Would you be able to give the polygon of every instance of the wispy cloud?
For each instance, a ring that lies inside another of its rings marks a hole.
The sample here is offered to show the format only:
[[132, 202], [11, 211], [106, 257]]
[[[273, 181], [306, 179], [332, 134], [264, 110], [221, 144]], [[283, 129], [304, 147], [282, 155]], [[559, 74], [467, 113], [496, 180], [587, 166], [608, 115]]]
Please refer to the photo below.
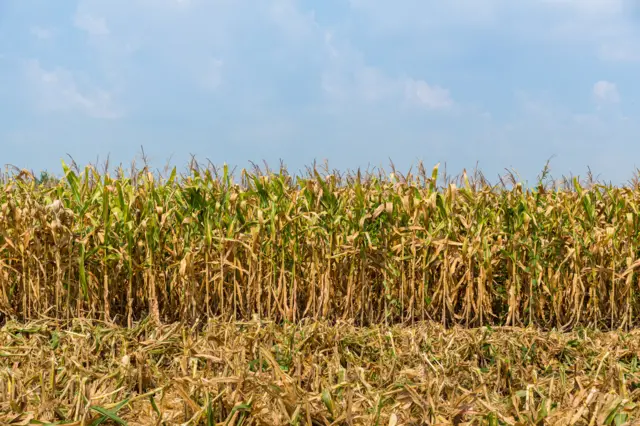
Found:
[[74, 25], [78, 28], [84, 31], [93, 36], [104, 36], [109, 35], [110, 31], [108, 27], [107, 23], [105, 19], [100, 17], [95, 17], [91, 15], [84, 13], [76, 13], [74, 20]]
[[421, 80], [408, 79], [406, 83], [406, 94], [407, 98], [430, 109], [446, 109], [453, 106], [453, 101], [448, 90], [438, 86], [433, 86]]
[[94, 118], [113, 119], [118, 118], [123, 114], [115, 107], [112, 94], [106, 90], [89, 85], [81, 88], [74, 75], [69, 71], [63, 68], [57, 68], [50, 70], [43, 68], [38, 60], [29, 60], [26, 65], [26, 77], [36, 105], [45, 112], [78, 112]]
[[[4, 122], [33, 124], [38, 138], [57, 138], [69, 145], [68, 123], [75, 123], [73, 135], [89, 156], [98, 148], [82, 145], [89, 135], [102, 132], [104, 139], [115, 138], [122, 143], [121, 159], [136, 153], [126, 147], [151, 140], [159, 158], [175, 152], [177, 161], [185, 159], [176, 151], [210, 154], [214, 149], [241, 161], [263, 155], [270, 161], [281, 157], [295, 168], [312, 158], [326, 158], [348, 167], [384, 161], [392, 154], [397, 164], [423, 156], [426, 161], [444, 161], [454, 168], [473, 165], [477, 159], [490, 173], [508, 166], [537, 173], [548, 157], [555, 153], [563, 172], [599, 161], [603, 172], [621, 175], [622, 162], [628, 168], [637, 156], [625, 153], [638, 130], [634, 119], [623, 122], [621, 117], [636, 117], [638, 90], [632, 82], [640, 64], [640, 27], [632, 0], [452, 0], [445, 2], [429, 0], [313, 2], [297, 0], [108, 0], [72, 0], [65, 6], [42, 6], [38, 14], [24, 2], [16, 2], [0, 19], [13, 30], [27, 32], [10, 43], [0, 41], [0, 77], [4, 106], [14, 104]], [[610, 159], [617, 158], [616, 166], [608, 166], [597, 147], [606, 142]], [[126, 115], [127, 120], [109, 121], [86, 118], [112, 119]], [[21, 124], [11, 124], [18, 135]], [[528, 96], [512, 96], [519, 90]], [[211, 138], [221, 145], [212, 147]]]
[[351, 100], [363, 100], [369, 102], [390, 102], [398, 105], [404, 100], [408, 100], [411, 104], [425, 107], [429, 109], [445, 109], [451, 107], [454, 103], [447, 89], [435, 85], [431, 85], [424, 80], [403, 76], [394, 76], [377, 67], [367, 64], [363, 54], [359, 51], [341, 40], [337, 40], [333, 34], [329, 32], [325, 36], [325, 49], [327, 53], [327, 64], [322, 76], [322, 88], [332, 99]]
[[403, 0], [397, 3], [363, 0], [350, 0], [351, 9], [366, 23], [365, 31], [397, 36], [408, 35], [414, 40], [419, 36], [428, 41], [429, 35], [437, 35], [446, 30], [451, 32], [450, 39], [457, 39], [479, 29], [488, 29], [494, 31], [499, 27], [502, 34], [508, 34], [508, 39], [541, 42], [553, 42], [555, 48], [586, 48], [595, 56], [608, 61], [619, 61], [640, 60], [636, 52], [640, 52], [640, 27], [637, 23], [638, 0], [523, 0], [515, 1], [493, 0], [452, 0], [444, 2], [413, 0]]
[[595, 83], [592, 91], [595, 98], [597, 102], [601, 104], [606, 103], [616, 103], [620, 102], [620, 95], [616, 84], [605, 80], [602, 80]]

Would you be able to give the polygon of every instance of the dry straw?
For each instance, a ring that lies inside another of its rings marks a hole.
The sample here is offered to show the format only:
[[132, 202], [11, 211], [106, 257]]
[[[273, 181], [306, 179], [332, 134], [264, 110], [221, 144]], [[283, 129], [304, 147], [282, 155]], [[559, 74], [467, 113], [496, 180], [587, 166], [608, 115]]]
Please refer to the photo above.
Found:
[[155, 326], [149, 320], [128, 329], [79, 319], [69, 322], [45, 320], [19, 324], [10, 322], [0, 330], [0, 424], [21, 425], [68, 421], [73, 425], [121, 424], [138, 425], [334, 425], [633, 425], [632, 420], [640, 418], [640, 335], [636, 332], [545, 332], [507, 327], [470, 329], [419, 323], [409, 326], [373, 326], [361, 329], [345, 323], [329, 324], [322, 322], [279, 326], [271, 322], [211, 322], [200, 328], [187, 328], [179, 324]]

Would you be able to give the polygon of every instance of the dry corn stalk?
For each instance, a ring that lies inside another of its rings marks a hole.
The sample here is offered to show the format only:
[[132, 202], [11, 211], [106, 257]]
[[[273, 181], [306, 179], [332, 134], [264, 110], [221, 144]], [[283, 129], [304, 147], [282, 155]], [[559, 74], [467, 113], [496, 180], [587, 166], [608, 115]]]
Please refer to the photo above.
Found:
[[534, 325], [545, 328], [568, 329], [575, 326], [628, 329], [638, 325], [640, 245], [640, 185], [615, 187], [594, 183], [585, 188], [577, 179], [560, 185], [526, 188], [515, 181], [492, 187], [478, 173], [438, 186], [438, 167], [430, 175], [421, 167], [417, 175], [373, 173], [342, 174], [335, 172], [324, 176], [314, 169], [294, 179], [285, 171], [243, 171], [236, 180], [227, 169], [192, 167], [187, 175], [154, 176], [146, 169], [126, 174], [119, 169], [116, 178], [89, 167], [81, 171], [64, 166], [64, 178], [37, 182], [29, 173], [3, 176], [0, 193], [0, 313], [16, 319], [89, 317], [128, 325], [148, 315], [157, 323], [211, 317], [300, 321], [306, 319], [352, 320], [360, 325], [433, 319], [448, 325]]

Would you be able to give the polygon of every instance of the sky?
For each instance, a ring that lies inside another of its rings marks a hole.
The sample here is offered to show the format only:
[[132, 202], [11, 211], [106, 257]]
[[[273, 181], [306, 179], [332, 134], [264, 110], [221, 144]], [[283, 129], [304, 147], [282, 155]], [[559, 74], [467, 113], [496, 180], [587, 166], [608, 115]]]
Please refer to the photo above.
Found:
[[589, 167], [597, 178], [618, 184], [632, 178], [640, 164], [640, 84], [640, 0], [398, 0], [394, 2], [373, 0], [0, 0], [0, 163], [38, 171], [61, 172], [61, 160], [72, 158], [80, 165], [110, 160], [112, 165], [139, 159], [142, 147], [151, 164], [159, 168], [167, 164], [185, 167], [192, 154], [199, 161], [243, 167], [262, 160], [277, 168], [281, 159], [292, 173], [316, 162], [344, 171], [388, 166], [391, 160], [401, 172], [421, 162], [429, 169], [438, 162], [452, 174], [478, 167], [491, 180], [506, 169], [515, 170], [524, 181], [535, 180], [549, 158], [553, 176], [584, 175]]

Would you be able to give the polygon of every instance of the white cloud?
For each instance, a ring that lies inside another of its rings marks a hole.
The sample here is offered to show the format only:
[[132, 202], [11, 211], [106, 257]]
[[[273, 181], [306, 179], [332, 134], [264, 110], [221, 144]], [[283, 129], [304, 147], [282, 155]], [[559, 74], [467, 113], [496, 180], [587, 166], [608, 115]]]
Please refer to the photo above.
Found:
[[336, 70], [325, 72], [322, 77], [322, 86], [325, 92], [335, 100], [361, 100], [367, 102], [388, 102], [399, 105], [402, 99], [408, 100], [411, 104], [433, 110], [447, 109], [453, 106], [454, 102], [448, 90], [438, 86], [433, 86], [422, 80], [399, 77], [391, 77], [378, 68], [363, 65], [350, 69]]
[[354, 70], [354, 88], [356, 93], [364, 100], [373, 102], [388, 99], [394, 96], [398, 90], [398, 81], [385, 75], [382, 71], [374, 67], [368, 66], [363, 66]]
[[327, 32], [324, 37], [326, 57], [326, 65], [321, 77], [323, 91], [331, 98], [338, 101], [353, 100], [359, 100], [367, 102], [377, 102], [382, 101], [400, 104], [403, 99], [408, 100], [415, 105], [423, 106], [429, 109], [445, 109], [451, 107], [454, 103], [447, 89], [436, 86], [431, 86], [425, 81], [403, 76], [392, 76], [377, 67], [367, 64], [361, 52], [335, 38], [332, 33]]
[[112, 95], [109, 91], [89, 85], [81, 88], [75, 76], [65, 68], [58, 68], [51, 70], [44, 69], [38, 60], [31, 60], [26, 65], [26, 75], [28, 84], [37, 106], [44, 111], [53, 112], [76, 111], [95, 118], [114, 119], [123, 115], [115, 107]]
[[616, 84], [605, 80], [602, 80], [595, 83], [593, 87], [593, 94], [596, 99], [599, 103], [618, 103], [620, 100], [620, 95]]
[[88, 14], [84, 14], [76, 13], [74, 20], [74, 25], [78, 28], [84, 31], [93, 36], [104, 36], [109, 35], [110, 31], [104, 18], [96, 17]]
[[438, 86], [432, 86], [422, 80], [407, 79], [405, 87], [406, 95], [408, 99], [426, 107], [430, 109], [447, 109], [453, 105], [453, 101], [448, 90]]
[[418, 0], [402, 0], [396, 3], [368, 0], [349, 0], [351, 9], [365, 24], [363, 31], [395, 36], [422, 37], [428, 40], [441, 37], [444, 31], [448, 32], [447, 39], [454, 43], [462, 39], [462, 43], [466, 42], [466, 38], [476, 30], [481, 29], [499, 30], [505, 38], [550, 43], [555, 48], [563, 46], [570, 49], [580, 46], [589, 49], [600, 59], [611, 61], [640, 60], [636, 52], [640, 52], [640, 28], [632, 18], [638, 9], [638, 0], [520, 0], [516, 1], [494, 0], [452, 0], [445, 2]]
[[[267, 74], [250, 77], [254, 64], [253, 57], [262, 62], [266, 55], [247, 48], [246, 34], [256, 33], [250, 37], [258, 43], [266, 37], [276, 40], [268, 53], [302, 67], [313, 67], [320, 79], [316, 88], [337, 106], [345, 102], [387, 103], [393, 105], [409, 105], [431, 109], [440, 109], [452, 106], [453, 102], [446, 88], [431, 85], [423, 75], [405, 75], [402, 69], [392, 72], [386, 71], [382, 65], [370, 63], [361, 50], [350, 45], [348, 36], [339, 30], [333, 36], [328, 27], [319, 23], [313, 10], [303, 8], [297, 0], [275, 0], [249, 8], [247, 1], [213, 0], [208, 1], [146, 0], [101, 2], [93, 0], [80, 0], [76, 13], [76, 26], [83, 29], [90, 35], [110, 34], [92, 45], [103, 58], [102, 63], [107, 64], [110, 74], [121, 75], [126, 71], [144, 74], [142, 70], [123, 66], [124, 61], [132, 60], [129, 54], [113, 55], [128, 43], [133, 43], [150, 53], [148, 56], [169, 66], [174, 80], [186, 79], [188, 83], [212, 90], [218, 89], [222, 82], [252, 99], [277, 97]], [[252, 78], [250, 83], [241, 83], [240, 78]], [[476, 0], [491, 3], [496, 0]], [[282, 70], [290, 68], [287, 63]]]
[[318, 28], [314, 13], [303, 13], [298, 6], [297, 1], [293, 0], [273, 0], [270, 5], [267, 11], [267, 15], [272, 22], [278, 26], [281, 31], [290, 36], [291, 41], [301, 40], [313, 35]]
[[50, 39], [54, 36], [54, 31], [50, 29], [38, 26], [32, 26], [30, 29], [30, 33], [37, 38], [41, 40], [45, 40]]
[[389, 77], [379, 69], [361, 63], [353, 57], [343, 57], [344, 62], [333, 63], [330, 59], [321, 75], [321, 87], [331, 100], [339, 102], [348, 101], [362, 101], [369, 102], [388, 101], [394, 98], [398, 99], [402, 89], [401, 80]]

